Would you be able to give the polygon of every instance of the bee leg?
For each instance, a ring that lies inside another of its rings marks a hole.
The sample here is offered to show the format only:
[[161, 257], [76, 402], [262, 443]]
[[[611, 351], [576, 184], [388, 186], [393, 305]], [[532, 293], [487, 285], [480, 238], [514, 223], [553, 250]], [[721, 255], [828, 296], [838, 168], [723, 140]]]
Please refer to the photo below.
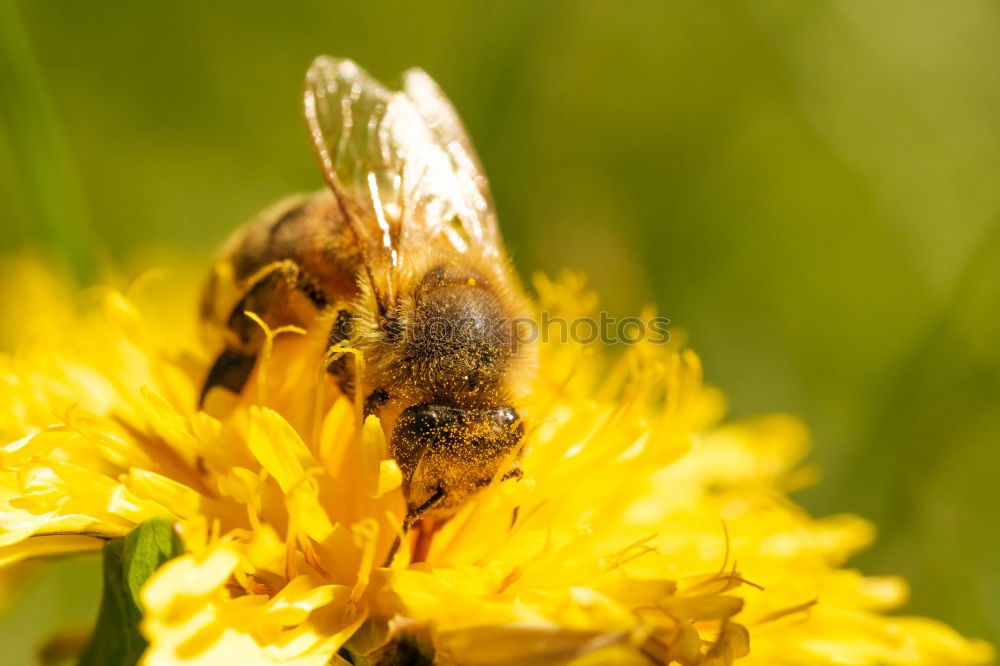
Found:
[[213, 364], [204, 382], [199, 401], [201, 408], [210, 389], [218, 385], [238, 394], [243, 389], [254, 368], [257, 355], [265, 339], [263, 329], [245, 312], [252, 312], [273, 328], [288, 324], [304, 325], [316, 311], [326, 305], [326, 297], [305, 274], [301, 267], [292, 260], [283, 260], [268, 265], [250, 279], [251, 286], [233, 308], [226, 323], [230, 339], [228, 345]]
[[304, 325], [316, 312], [328, 304], [324, 294], [308, 277], [300, 266], [292, 260], [282, 260], [268, 265], [259, 271], [250, 279], [251, 285], [244, 295], [231, 311], [226, 327], [235, 334], [243, 346], [257, 343], [258, 349], [265, 336], [260, 327], [246, 312], [252, 312], [273, 328], [289, 324]]
[[408, 512], [407, 516], [404, 522], [404, 527], [407, 529], [424, 515], [427, 511], [444, 498], [445, 492], [443, 488], [438, 487], [434, 494], [422, 504]]
[[[330, 362], [326, 369], [327, 373], [333, 377], [340, 391], [347, 397], [354, 398], [354, 360], [351, 354], [345, 353], [340, 355]], [[350, 339], [354, 325], [353, 321], [354, 317], [348, 309], [339, 309], [332, 325], [328, 338], [327, 350], [335, 345]]]
[[520, 467], [519, 463], [516, 460], [507, 471], [501, 478], [501, 482], [510, 479], [514, 479], [518, 480], [522, 479], [524, 475], [523, 471]]
[[364, 413], [366, 416], [376, 414], [378, 409], [387, 402], [390, 396], [384, 389], [379, 388], [374, 390], [365, 398]]
[[385, 568], [390, 566], [395, 555], [401, 545], [401, 536], [397, 535], [394, 540], [390, 548], [386, 558], [382, 566]]
[[[523, 471], [520, 466], [519, 461], [515, 460], [505, 474], [501, 477], [501, 481], [505, 481], [509, 479], [521, 480], [524, 476]], [[515, 506], [512, 511], [510, 523], [507, 530], [513, 529], [518, 519], [520, 506]]]
[[[355, 365], [353, 355], [345, 353], [336, 356], [327, 366], [326, 372], [332, 376], [342, 394], [350, 398], [355, 398]], [[335, 345], [350, 339], [354, 329], [354, 316], [348, 309], [339, 309], [332, 325], [328, 338], [327, 351]], [[376, 414], [378, 409], [390, 398], [389, 394], [383, 388], [375, 388], [364, 399], [364, 416]]]
[[[438, 488], [436, 492], [427, 500], [419, 506], [408, 511], [403, 523], [403, 534], [409, 531], [413, 524], [420, 520], [424, 514], [445, 496], [445, 492], [442, 488]], [[392, 560], [401, 544], [401, 536], [397, 535], [390, 549], [387, 557], [383, 566], [387, 567], [391, 564]], [[414, 550], [415, 554], [413, 561], [421, 561], [422, 557], [426, 556], [426, 548], [422, 549], [423, 553], [421, 558], [417, 559], [416, 554], [422, 543], [418, 540], [417, 546]], [[426, 546], [429, 549], [429, 537], [437, 530], [430, 529]], [[421, 536], [425, 536], [422, 532]]]

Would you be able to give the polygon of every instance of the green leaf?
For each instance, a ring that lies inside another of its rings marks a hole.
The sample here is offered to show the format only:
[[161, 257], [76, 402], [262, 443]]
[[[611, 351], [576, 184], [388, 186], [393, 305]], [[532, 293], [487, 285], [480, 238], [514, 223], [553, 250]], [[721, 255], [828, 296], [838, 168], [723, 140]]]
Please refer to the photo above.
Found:
[[130, 666], [137, 663], [148, 644], [138, 629], [142, 613], [139, 597], [142, 587], [152, 574], [167, 561], [183, 553], [183, 547], [174, 530], [173, 523], [166, 519], [154, 519], [141, 524], [123, 538], [109, 542], [104, 549], [104, 589], [97, 622], [92, 636], [80, 659], [79, 666]]

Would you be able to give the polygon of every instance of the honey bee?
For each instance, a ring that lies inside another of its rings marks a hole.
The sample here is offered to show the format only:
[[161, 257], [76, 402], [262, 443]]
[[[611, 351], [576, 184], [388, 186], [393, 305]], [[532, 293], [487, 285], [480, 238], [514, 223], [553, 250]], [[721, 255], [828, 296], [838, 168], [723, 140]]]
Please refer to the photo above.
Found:
[[218, 280], [210, 280], [203, 297], [202, 322], [225, 333], [226, 344], [207, 374], [200, 400], [217, 387], [238, 393], [246, 387], [265, 339], [261, 327], [244, 313], [253, 312], [271, 327], [293, 324], [306, 328], [329, 325], [329, 346], [342, 343], [361, 352], [362, 366], [348, 354], [329, 364], [326, 370], [345, 395], [364, 402], [364, 412], [379, 416], [392, 455], [402, 471], [408, 525], [421, 518], [447, 519], [468, 499], [494, 479], [520, 476], [516, 459], [524, 429], [519, 407], [530, 379], [533, 349], [520, 340], [519, 326], [531, 312], [502, 243], [487, 181], [455, 109], [428, 75], [414, 68], [405, 73], [402, 91], [390, 91], [351, 61], [323, 56], [312, 62], [305, 79], [304, 110], [310, 137], [328, 189], [283, 200], [237, 231], [223, 250], [223, 259], [237, 286], [237, 301], [220, 304]]

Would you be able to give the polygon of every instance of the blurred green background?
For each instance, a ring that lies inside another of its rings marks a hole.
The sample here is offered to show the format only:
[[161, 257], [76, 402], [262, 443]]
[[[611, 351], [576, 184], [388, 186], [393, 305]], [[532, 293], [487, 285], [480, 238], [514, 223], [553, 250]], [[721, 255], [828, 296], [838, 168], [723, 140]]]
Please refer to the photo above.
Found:
[[[536, 0], [405, 2], [72, 2], [0, 0], [0, 254], [40, 245], [87, 277], [102, 260], [135, 272], [163, 247], [204, 261], [229, 230], [278, 197], [321, 186], [300, 115], [300, 79], [313, 55], [347, 55], [389, 82], [408, 66], [420, 65], [434, 76], [460, 109], [491, 179], [504, 231], [522, 274], [568, 267], [586, 270], [610, 313], [625, 316], [652, 302], [682, 330], [705, 361], [707, 378], [729, 393], [733, 416], [788, 410], [804, 417], [815, 436], [811, 459], [826, 471], [822, 483], [797, 497], [813, 513], [856, 512], [877, 522], [881, 538], [856, 564], [869, 573], [901, 573], [913, 583], [909, 612], [935, 615], [968, 634], [1000, 641], [1000, 479], [1000, 7], [995, 2], [925, 3], [857, 0], [827, 3], [767, 0], [749, 2]], [[44, 628], [92, 617], [95, 589], [82, 570], [96, 571], [96, 561], [68, 563], [0, 623], [0, 648], [13, 665], [26, 660]]]

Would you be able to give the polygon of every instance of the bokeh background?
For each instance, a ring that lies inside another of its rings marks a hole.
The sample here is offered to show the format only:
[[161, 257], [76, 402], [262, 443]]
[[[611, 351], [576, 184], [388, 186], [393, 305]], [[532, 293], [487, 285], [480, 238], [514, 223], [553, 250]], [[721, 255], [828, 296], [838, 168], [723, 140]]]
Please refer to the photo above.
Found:
[[[879, 543], [854, 562], [868, 573], [903, 573], [913, 584], [909, 611], [939, 617], [968, 634], [1000, 641], [1000, 314], [1000, 5], [982, 0], [947, 3], [854, 0], [826, 3], [768, 0], [750, 2], [535, 0], [403, 2], [267, 1], [81, 2], [0, 0], [0, 256], [33, 248], [68, 266], [86, 285], [114, 266], [120, 276], [137, 273], [158, 257], [181, 256], [201, 265], [229, 230], [278, 197], [321, 186], [300, 115], [300, 80], [311, 58], [320, 53], [348, 56], [391, 83], [404, 68], [419, 64], [441, 83], [464, 118], [492, 181], [503, 229], [522, 275], [570, 267], [585, 270], [609, 313], [624, 316], [654, 302], [702, 355], [708, 379], [729, 393], [733, 417], [786, 410], [804, 417], [815, 437], [810, 460], [823, 468], [823, 480], [796, 498], [817, 515], [853, 511], [878, 523]], [[29, 663], [35, 647], [53, 627], [86, 623], [96, 607], [98, 561], [84, 558], [50, 567], [0, 621], [0, 653], [5, 664]]]

